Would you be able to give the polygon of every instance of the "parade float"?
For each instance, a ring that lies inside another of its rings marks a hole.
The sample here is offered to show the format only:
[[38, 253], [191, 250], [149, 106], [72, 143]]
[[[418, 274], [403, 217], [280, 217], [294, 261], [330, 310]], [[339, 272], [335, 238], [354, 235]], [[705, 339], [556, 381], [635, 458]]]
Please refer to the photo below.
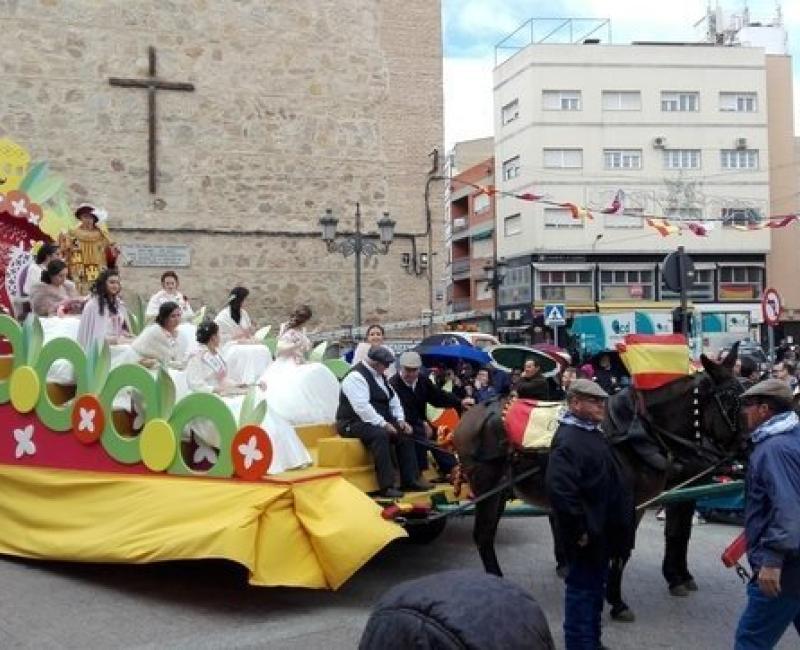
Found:
[[[271, 434], [262, 426], [267, 405], [249, 393], [236, 420], [218, 395], [192, 392], [177, 399], [174, 382], [166, 371], [150, 372], [138, 364], [113, 365], [108, 345], [84, 351], [71, 337], [47, 338], [38, 318], [31, 316], [19, 323], [19, 300], [31, 252], [40, 242], [53, 241], [76, 224], [65, 199], [63, 179], [49, 171], [47, 163], [32, 163], [25, 149], [10, 140], [0, 140], [0, 300], [7, 314], [0, 316], [0, 461], [0, 553], [29, 558], [93, 562], [143, 563], [170, 560], [224, 558], [246, 566], [253, 585], [336, 589], [386, 544], [406, 534], [401, 527], [381, 517], [381, 508], [363, 492], [374, 482], [367, 452], [337, 438], [329, 425], [304, 427], [297, 431], [315, 459], [314, 467], [267, 476], [272, 454]], [[222, 440], [215, 461], [201, 471], [187, 461], [181, 433], [198, 417], [211, 422]], [[133, 428], [129, 413], [114, 404], [125, 391], [139, 393], [144, 411], [142, 424]], [[72, 382], [51, 381], [52, 366], [66, 363], [71, 367]], [[343, 470], [335, 464], [350, 464]]]

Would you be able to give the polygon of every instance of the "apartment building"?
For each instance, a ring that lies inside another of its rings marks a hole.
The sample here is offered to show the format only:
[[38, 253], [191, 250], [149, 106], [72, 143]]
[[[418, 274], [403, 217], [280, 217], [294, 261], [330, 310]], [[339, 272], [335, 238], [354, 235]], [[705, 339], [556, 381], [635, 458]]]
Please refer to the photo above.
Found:
[[[695, 282], [689, 298], [708, 327], [730, 327], [751, 335], [761, 321], [759, 301], [767, 281], [766, 268], [772, 238], [782, 234], [765, 229], [742, 232], [734, 226], [755, 226], [774, 214], [770, 186], [770, 144], [781, 137], [792, 143], [791, 123], [779, 122], [788, 133], [770, 133], [769, 102], [776, 93], [769, 90], [765, 48], [684, 43], [612, 45], [589, 42], [574, 44], [538, 43], [523, 48], [495, 68], [495, 157], [497, 165], [497, 253], [510, 265], [500, 295], [500, 330], [524, 332], [526, 338], [547, 339], [542, 312], [546, 303], [566, 303], [568, 318], [582, 312], [672, 309], [678, 297], [663, 284], [662, 267], [664, 256], [682, 244], [695, 262]], [[648, 218], [664, 219], [681, 233], [664, 237], [646, 222]], [[566, 203], [590, 210], [593, 219], [572, 207], [553, 204]], [[548, 203], [517, 198], [530, 194], [543, 197]], [[623, 209], [605, 215], [617, 198]]]

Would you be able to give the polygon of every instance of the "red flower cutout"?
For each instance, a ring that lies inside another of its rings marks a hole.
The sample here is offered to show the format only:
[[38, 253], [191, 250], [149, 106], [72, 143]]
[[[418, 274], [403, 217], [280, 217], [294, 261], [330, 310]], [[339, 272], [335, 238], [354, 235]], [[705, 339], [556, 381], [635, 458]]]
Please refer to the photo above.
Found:
[[102, 405], [97, 397], [91, 394], [84, 394], [77, 399], [74, 405], [71, 418], [72, 428], [75, 435], [81, 442], [88, 445], [96, 442], [101, 436], [105, 426], [105, 417]]
[[256, 481], [261, 479], [268, 469], [271, 463], [273, 455], [272, 443], [266, 431], [257, 425], [247, 425], [240, 430], [233, 439], [231, 446], [231, 453], [235, 474], [242, 479]]

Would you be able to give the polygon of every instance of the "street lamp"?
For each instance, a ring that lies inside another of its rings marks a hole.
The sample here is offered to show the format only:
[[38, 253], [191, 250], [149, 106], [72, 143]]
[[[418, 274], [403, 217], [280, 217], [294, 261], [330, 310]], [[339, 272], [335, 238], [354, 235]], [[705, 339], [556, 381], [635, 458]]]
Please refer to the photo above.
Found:
[[496, 258], [492, 261], [487, 261], [483, 268], [485, 275], [484, 280], [493, 293], [493, 316], [492, 321], [493, 333], [497, 335], [498, 309], [498, 296], [499, 288], [502, 286], [506, 273], [507, 264], [502, 257], [498, 261]]
[[390, 218], [388, 212], [384, 212], [382, 218], [377, 221], [379, 244], [370, 240], [375, 238], [375, 234], [362, 233], [360, 204], [356, 202], [355, 221], [355, 233], [343, 235], [338, 241], [336, 237], [338, 220], [330, 208], [326, 209], [324, 216], [319, 219], [322, 239], [325, 243], [329, 253], [341, 253], [345, 258], [354, 254], [355, 264], [355, 314], [354, 323], [355, 327], [361, 327], [361, 260], [362, 254], [367, 260], [374, 255], [386, 255], [394, 238], [394, 229], [396, 222]]

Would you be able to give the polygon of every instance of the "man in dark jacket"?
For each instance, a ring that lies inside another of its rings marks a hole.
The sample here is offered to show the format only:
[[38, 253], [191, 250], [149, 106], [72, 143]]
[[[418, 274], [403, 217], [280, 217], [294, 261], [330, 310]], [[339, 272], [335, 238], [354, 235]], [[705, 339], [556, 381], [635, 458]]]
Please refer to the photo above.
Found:
[[[389, 383], [398, 395], [405, 414], [405, 420], [411, 427], [415, 438], [424, 441], [429, 441], [435, 438], [435, 433], [426, 418], [426, 403], [438, 408], [455, 408], [460, 414], [463, 409], [475, 403], [471, 398], [460, 399], [453, 394], [442, 389], [429, 379], [420, 377], [421, 357], [417, 352], [409, 351], [401, 355], [399, 361], [399, 372], [389, 379]], [[434, 459], [442, 475], [448, 474], [455, 465], [455, 458], [450, 454], [433, 450]], [[418, 468], [422, 472], [428, 468], [427, 447], [417, 443], [416, 447]]]
[[609, 562], [609, 558], [626, 558], [632, 549], [634, 524], [633, 494], [623, 471], [599, 425], [604, 419], [607, 394], [598, 384], [586, 379], [577, 379], [571, 384], [567, 396], [568, 411], [560, 420], [550, 451], [546, 476], [547, 493], [556, 519], [567, 562], [564, 632], [567, 650], [601, 648], [601, 617]]
[[792, 391], [786, 382], [776, 379], [768, 379], [757, 384], [742, 394], [743, 411], [753, 447], [749, 461], [746, 480], [745, 525], [749, 560], [755, 577], [747, 587], [748, 601], [737, 628], [735, 650], [749, 650], [774, 648], [792, 622], [800, 635], [800, 421], [792, 408]]
[[546, 377], [542, 374], [541, 367], [533, 357], [530, 357], [525, 360], [521, 374], [516, 386], [517, 395], [530, 399], [545, 400], [556, 399], [551, 394], [551, 388]]

